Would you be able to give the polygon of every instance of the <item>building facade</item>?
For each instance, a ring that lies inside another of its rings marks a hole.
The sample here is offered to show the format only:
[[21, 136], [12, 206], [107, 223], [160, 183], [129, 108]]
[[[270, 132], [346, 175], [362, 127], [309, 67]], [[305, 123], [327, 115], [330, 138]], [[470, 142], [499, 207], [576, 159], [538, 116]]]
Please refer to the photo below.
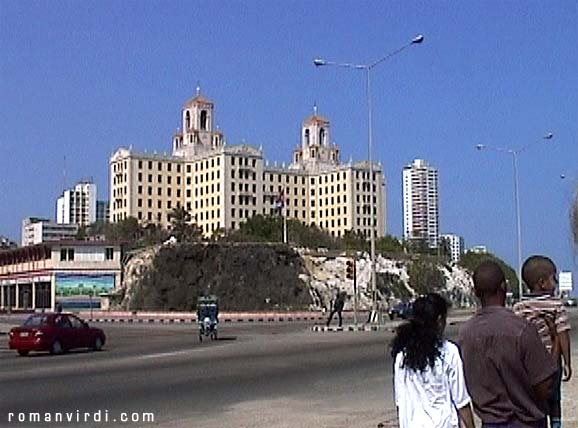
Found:
[[439, 207], [438, 184], [438, 171], [425, 161], [417, 158], [413, 163], [404, 167], [403, 172], [403, 202], [404, 238], [408, 241], [418, 240], [425, 241], [430, 248], [434, 248], [438, 246], [439, 242]]
[[99, 222], [108, 223], [110, 220], [109, 202], [107, 201], [102, 201], [98, 200], [96, 206], [96, 221]]
[[488, 254], [489, 252], [487, 246], [483, 245], [477, 245], [472, 247], [467, 251], [477, 254]]
[[449, 248], [451, 260], [457, 263], [461, 258], [464, 253], [465, 249], [464, 244], [464, 237], [454, 234], [444, 234], [440, 237], [446, 241]]
[[65, 190], [62, 196], [57, 199], [56, 213], [57, 223], [62, 224], [76, 224], [80, 226], [87, 226], [95, 222], [97, 217], [97, 189], [96, 184], [88, 181], [83, 181], [76, 184], [73, 189]]
[[22, 225], [22, 231], [21, 242], [22, 246], [29, 246], [43, 243], [54, 242], [64, 240], [71, 240], [75, 239], [79, 228], [78, 224], [59, 224], [44, 218], [29, 217], [23, 220]]
[[227, 145], [221, 132], [214, 129], [214, 104], [198, 94], [182, 108], [182, 129], [173, 136], [172, 155], [137, 153], [131, 149], [119, 148], [110, 159], [110, 180], [111, 222], [117, 222], [132, 216], [142, 223], [156, 223], [166, 227], [170, 224], [169, 214], [173, 208], [180, 206], [189, 211], [206, 236], [222, 231], [237, 229], [239, 225], [254, 215], [276, 215], [282, 204], [284, 214], [303, 223], [318, 226], [334, 236], [342, 236], [348, 231], [355, 231], [369, 237], [374, 223], [377, 236], [385, 235], [385, 183], [380, 165], [375, 165], [372, 178], [367, 162], [340, 163], [340, 149], [330, 141], [330, 122], [316, 113], [302, 123], [301, 144], [294, 150], [291, 164], [284, 166], [271, 165], [264, 158], [262, 149], [246, 145]]
[[110, 294], [121, 284], [121, 249], [118, 245], [101, 242], [62, 241], [57, 243], [51, 243], [19, 248], [0, 252], [0, 310], [14, 310], [54, 309], [58, 302], [66, 309], [86, 307], [86, 303], [94, 301], [95, 307], [99, 307], [100, 296]]

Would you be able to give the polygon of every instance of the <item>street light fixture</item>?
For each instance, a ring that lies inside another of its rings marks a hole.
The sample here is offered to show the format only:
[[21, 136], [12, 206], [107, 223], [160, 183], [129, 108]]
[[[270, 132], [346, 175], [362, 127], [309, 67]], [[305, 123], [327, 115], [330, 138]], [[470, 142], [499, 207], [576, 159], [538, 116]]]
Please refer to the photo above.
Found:
[[[517, 267], [519, 299], [521, 298], [523, 293], [522, 276], [521, 268], [522, 270], [521, 241], [521, 227], [520, 212], [519, 191], [518, 168], [518, 162], [517, 158], [519, 154], [523, 152], [536, 142], [534, 141], [518, 149], [505, 148], [489, 146], [484, 144], [477, 144], [476, 149], [480, 151], [485, 150], [492, 150], [494, 151], [508, 154], [512, 156], [513, 168], [514, 191], [515, 207], [515, 214], [517, 233], [517, 257], [518, 265]], [[542, 140], [549, 140], [553, 139], [553, 133], [549, 132], [542, 137]]]
[[411, 41], [373, 62], [365, 64], [348, 63], [328, 61], [321, 58], [316, 58], [313, 62], [316, 67], [327, 66], [332, 66], [365, 71], [366, 77], [366, 90], [368, 117], [368, 154], [370, 185], [370, 201], [372, 208], [370, 211], [371, 216], [370, 227], [370, 238], [371, 252], [370, 256], [371, 262], [371, 281], [372, 303], [372, 312], [370, 316], [370, 320], [375, 321], [375, 316], [377, 312], [377, 298], [375, 246], [376, 224], [376, 218], [374, 217], [377, 213], [374, 200], [375, 196], [374, 185], [373, 150], [373, 125], [372, 127], [373, 116], [371, 92], [371, 71], [377, 66], [411, 46], [421, 44], [424, 40], [424, 35], [418, 34]]

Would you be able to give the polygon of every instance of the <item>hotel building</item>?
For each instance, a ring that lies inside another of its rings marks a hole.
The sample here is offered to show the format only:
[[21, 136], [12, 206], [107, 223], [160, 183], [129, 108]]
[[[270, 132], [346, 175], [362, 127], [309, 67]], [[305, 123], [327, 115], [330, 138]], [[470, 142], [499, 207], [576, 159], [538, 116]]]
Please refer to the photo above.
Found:
[[189, 211], [206, 236], [222, 230], [232, 230], [254, 215], [276, 215], [282, 203], [287, 216], [307, 224], [316, 225], [334, 236], [341, 236], [348, 231], [358, 232], [369, 238], [372, 220], [378, 237], [385, 235], [385, 183], [380, 165], [374, 165], [373, 177], [370, 177], [368, 162], [340, 163], [340, 148], [331, 142], [331, 126], [327, 119], [315, 113], [302, 123], [301, 144], [294, 149], [291, 163], [287, 167], [273, 166], [265, 161], [262, 149], [243, 144], [239, 145], [227, 145], [223, 134], [214, 128], [214, 104], [198, 93], [182, 107], [182, 129], [172, 137], [172, 155], [138, 153], [131, 149], [119, 148], [110, 159], [110, 220], [114, 223], [133, 216], [142, 223], [156, 223], [166, 227], [170, 224], [169, 213], [178, 205]]

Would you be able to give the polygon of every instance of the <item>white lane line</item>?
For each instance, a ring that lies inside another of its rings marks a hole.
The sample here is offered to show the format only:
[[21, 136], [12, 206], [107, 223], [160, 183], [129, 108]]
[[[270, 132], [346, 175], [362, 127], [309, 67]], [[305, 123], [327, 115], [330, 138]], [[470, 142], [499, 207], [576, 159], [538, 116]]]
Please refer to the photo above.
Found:
[[187, 349], [189, 350], [183, 350], [170, 352], [156, 353], [154, 354], [142, 355], [135, 358], [139, 359], [150, 359], [168, 357], [176, 356], [186, 354], [190, 354], [190, 353], [195, 350]]

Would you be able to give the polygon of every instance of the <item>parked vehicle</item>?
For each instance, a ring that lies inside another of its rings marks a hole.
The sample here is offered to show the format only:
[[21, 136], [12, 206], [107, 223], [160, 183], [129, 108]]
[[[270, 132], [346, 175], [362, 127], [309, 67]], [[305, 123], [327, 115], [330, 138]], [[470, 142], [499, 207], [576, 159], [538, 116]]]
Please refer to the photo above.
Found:
[[89, 348], [97, 351], [102, 349], [106, 341], [105, 333], [100, 329], [91, 327], [84, 321], [72, 314], [60, 313], [45, 313], [31, 315], [21, 326], [12, 328], [9, 334], [9, 348], [15, 350], [22, 356], [26, 356], [32, 351], [48, 351], [52, 354], [60, 354], [72, 349], [83, 348]]
[[217, 340], [218, 334], [218, 300], [215, 295], [200, 297], [197, 303], [197, 321], [199, 328], [199, 339], [202, 343], [203, 337], [210, 337], [211, 340]]
[[407, 319], [411, 316], [412, 306], [412, 302], [406, 302], [401, 302], [391, 307], [388, 313], [390, 320], [394, 320], [397, 317], [403, 319]]
[[564, 299], [563, 303], [564, 303], [565, 306], [570, 307], [574, 307], [578, 306], [578, 300], [575, 298], [569, 298], [571, 297]]

